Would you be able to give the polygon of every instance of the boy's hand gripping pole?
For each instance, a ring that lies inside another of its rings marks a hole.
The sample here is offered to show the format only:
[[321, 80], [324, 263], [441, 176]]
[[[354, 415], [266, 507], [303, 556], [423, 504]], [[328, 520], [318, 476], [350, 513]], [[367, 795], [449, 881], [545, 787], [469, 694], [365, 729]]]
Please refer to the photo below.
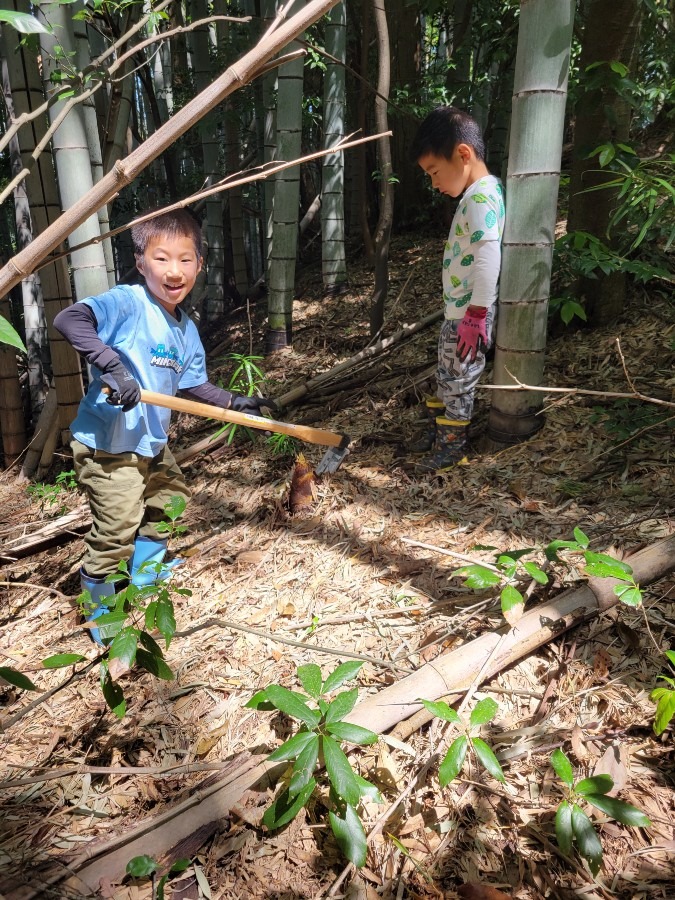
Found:
[[194, 401], [141, 389], [141, 402], [199, 416], [244, 426], [259, 430], [285, 434], [304, 442], [330, 447], [316, 467], [316, 474], [335, 472], [349, 452], [350, 439], [348, 435], [317, 428], [278, 421], [268, 418], [255, 416]]

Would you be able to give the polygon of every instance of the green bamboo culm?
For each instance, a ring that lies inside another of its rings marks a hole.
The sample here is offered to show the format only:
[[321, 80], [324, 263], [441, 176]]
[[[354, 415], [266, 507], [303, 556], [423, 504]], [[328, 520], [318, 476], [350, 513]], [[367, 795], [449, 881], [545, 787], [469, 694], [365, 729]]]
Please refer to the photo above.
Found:
[[[494, 384], [514, 384], [513, 377], [526, 384], [537, 385], [542, 383], [545, 354], [547, 318], [571, 43], [575, 8], [574, 0], [527, 0], [521, 3], [506, 187], [507, 212], [504, 235], [494, 375]], [[532, 435], [540, 428], [543, 394], [531, 391], [495, 391], [489, 418], [488, 431], [490, 438], [500, 444], [516, 443]]]

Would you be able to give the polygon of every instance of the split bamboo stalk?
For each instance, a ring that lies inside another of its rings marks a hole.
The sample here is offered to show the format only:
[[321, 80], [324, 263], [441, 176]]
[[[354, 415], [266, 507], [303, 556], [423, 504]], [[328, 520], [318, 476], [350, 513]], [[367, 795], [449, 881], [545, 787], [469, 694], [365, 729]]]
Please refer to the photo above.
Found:
[[113, 169], [52, 225], [34, 239], [26, 249], [14, 257], [0, 272], [0, 296], [4, 296], [11, 288], [34, 270], [35, 266], [98, 209], [108, 203], [146, 167], [207, 113], [237, 89], [251, 81], [262, 67], [291, 41], [329, 11], [339, 0], [312, 0], [291, 19], [281, 25], [229, 68], [204, 91], [187, 104], [146, 141], [123, 160], [117, 162]]

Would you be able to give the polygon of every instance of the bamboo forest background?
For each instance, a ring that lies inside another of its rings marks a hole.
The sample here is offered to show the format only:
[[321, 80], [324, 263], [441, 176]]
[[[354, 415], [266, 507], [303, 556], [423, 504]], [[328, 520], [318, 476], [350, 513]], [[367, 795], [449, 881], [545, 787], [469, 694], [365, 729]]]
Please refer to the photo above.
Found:
[[[3, 102], [0, 106], [0, 339], [0, 423], [5, 464], [22, 455], [36, 428], [56, 440], [72, 420], [84, 379], [78, 358], [52, 328], [53, 316], [67, 304], [136, 277], [128, 224], [143, 213], [177, 203], [188, 205], [202, 222], [206, 265], [189, 303], [203, 335], [218, 328], [232, 308], [253, 297], [267, 305], [266, 352], [292, 345], [292, 301], [300, 267], [320, 262], [326, 302], [338, 302], [350, 281], [350, 262], [365, 255], [375, 270], [369, 329], [374, 336], [382, 328], [391, 235], [446, 229], [450, 214], [408, 158], [408, 146], [423, 115], [441, 103], [469, 109], [485, 129], [488, 167], [505, 179], [509, 204], [501, 293], [502, 312], [494, 381], [515, 371], [525, 384], [541, 384], [547, 328], [610, 322], [620, 314], [635, 282], [672, 294], [671, 250], [675, 234], [673, 163], [675, 12], [674, 0], [529, 0], [523, 3], [489, 0], [411, 0], [212, 1], [28, 3], [23, 0], [0, 0]], [[491, 424], [494, 439], [528, 436], [540, 399], [527, 392], [495, 400]], [[341, 152], [328, 152], [342, 141], [374, 137]], [[36, 463], [35, 452], [23, 460], [26, 475]], [[67, 211], [76, 227], [58, 225]], [[102, 200], [87, 208], [98, 187]], [[310, 156], [302, 165], [280, 165]]]

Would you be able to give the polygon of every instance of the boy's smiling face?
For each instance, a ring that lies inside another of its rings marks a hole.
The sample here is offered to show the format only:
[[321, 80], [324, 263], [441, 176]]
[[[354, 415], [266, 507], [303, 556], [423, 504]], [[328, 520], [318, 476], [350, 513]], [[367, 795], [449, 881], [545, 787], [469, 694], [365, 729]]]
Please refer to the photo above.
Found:
[[454, 197], [459, 197], [473, 180], [471, 176], [472, 160], [472, 150], [467, 144], [460, 143], [455, 148], [450, 159], [430, 153], [423, 156], [418, 160], [419, 165], [431, 178], [432, 187], [442, 193]]
[[150, 241], [142, 255], [136, 257], [137, 269], [145, 278], [147, 288], [160, 305], [171, 315], [176, 317], [176, 308], [192, 289], [203, 263], [190, 236], [161, 236]]

